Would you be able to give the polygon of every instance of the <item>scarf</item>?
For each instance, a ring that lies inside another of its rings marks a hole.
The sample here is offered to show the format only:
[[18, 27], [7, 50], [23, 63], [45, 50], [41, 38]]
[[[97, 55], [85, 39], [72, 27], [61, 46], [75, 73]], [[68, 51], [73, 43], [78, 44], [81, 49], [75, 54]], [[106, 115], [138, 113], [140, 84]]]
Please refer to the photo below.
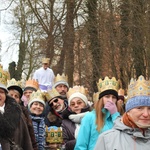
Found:
[[73, 114], [69, 115], [69, 119], [73, 122], [79, 124], [80, 124], [82, 119], [85, 115], [87, 112], [83, 112], [85, 113]]
[[3, 114], [5, 110], [4, 111], [5, 106], [5, 102], [3, 106], [0, 106], [0, 113]]
[[31, 115], [31, 117], [33, 125], [35, 135], [36, 141], [38, 144], [38, 150], [43, 150], [44, 149], [45, 139], [45, 128], [44, 117], [40, 116]]

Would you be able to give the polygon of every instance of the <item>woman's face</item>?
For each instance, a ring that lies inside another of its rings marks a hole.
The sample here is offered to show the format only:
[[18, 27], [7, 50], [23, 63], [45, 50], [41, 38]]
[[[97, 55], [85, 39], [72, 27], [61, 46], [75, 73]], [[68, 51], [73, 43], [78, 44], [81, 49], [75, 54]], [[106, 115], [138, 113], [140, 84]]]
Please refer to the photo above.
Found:
[[138, 127], [145, 128], [150, 127], [150, 106], [140, 106], [142, 107], [137, 107], [132, 109], [127, 112], [127, 113], [132, 119]]
[[6, 98], [6, 95], [5, 90], [4, 90], [0, 88], [0, 106], [3, 106], [5, 102]]
[[38, 115], [42, 114], [44, 109], [44, 105], [42, 103], [38, 102], [33, 102], [30, 108], [30, 112], [34, 114]]
[[72, 111], [78, 114], [79, 113], [81, 113], [81, 109], [85, 108], [86, 106], [85, 102], [80, 98], [76, 97], [77, 98], [73, 98], [70, 103], [70, 107]]
[[20, 101], [20, 93], [18, 91], [14, 90], [9, 90], [8, 95], [14, 98], [18, 104]]
[[116, 103], [117, 99], [116, 96], [115, 96], [111, 94], [107, 94], [109, 95], [105, 95], [102, 97], [103, 99], [104, 106], [108, 101], [111, 101], [115, 103]]

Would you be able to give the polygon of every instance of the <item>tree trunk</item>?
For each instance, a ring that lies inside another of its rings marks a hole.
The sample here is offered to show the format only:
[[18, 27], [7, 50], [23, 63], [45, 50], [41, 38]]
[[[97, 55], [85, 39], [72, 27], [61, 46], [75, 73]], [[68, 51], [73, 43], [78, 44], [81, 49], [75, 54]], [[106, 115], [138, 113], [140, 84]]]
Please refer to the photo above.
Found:
[[68, 76], [68, 82], [71, 87], [73, 84], [73, 80], [74, 64], [74, 51], [73, 53], [74, 45], [74, 41], [75, 37], [74, 32], [74, 12], [75, 4], [75, 0], [66, 0], [67, 8], [66, 20], [65, 27], [64, 39], [63, 50], [66, 50], [66, 54], [65, 71]]
[[93, 63], [92, 64], [93, 73], [92, 86], [94, 90], [95, 93], [98, 89], [97, 88], [97, 84], [95, 83], [97, 83], [99, 78], [100, 78], [102, 60], [101, 58], [103, 54], [102, 55], [102, 51], [99, 43], [98, 34], [98, 30], [97, 13], [97, 0], [89, 0], [87, 1], [88, 15], [88, 26], [89, 38], [90, 46], [90, 50], [92, 54]]

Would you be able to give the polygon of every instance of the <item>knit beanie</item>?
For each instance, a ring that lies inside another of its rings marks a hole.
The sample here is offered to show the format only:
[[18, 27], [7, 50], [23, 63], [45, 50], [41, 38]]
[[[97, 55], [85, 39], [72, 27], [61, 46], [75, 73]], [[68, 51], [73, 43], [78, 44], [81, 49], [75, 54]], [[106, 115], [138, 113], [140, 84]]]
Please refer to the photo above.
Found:
[[29, 103], [28, 104], [28, 108], [30, 111], [30, 108], [33, 102], [39, 102], [43, 104], [45, 108], [46, 104], [45, 103], [45, 97], [44, 93], [39, 90], [35, 92], [34, 90], [33, 92], [30, 96]]
[[100, 93], [99, 95], [99, 99], [106, 95], [112, 94], [112, 95], [116, 96], [117, 100], [118, 98], [118, 92], [114, 90], [110, 89], [108, 90], [106, 90]]
[[7, 89], [6, 85], [5, 85], [1, 83], [0, 84], [0, 88], [4, 90], [5, 90], [6, 93], [8, 93], [8, 89]]
[[36, 91], [38, 90], [33, 87], [25, 87], [24, 90], [24, 92], [28, 90], [35, 91]]
[[43, 104], [45, 109], [46, 104], [44, 103], [46, 102], [41, 99], [35, 98], [31, 100], [30, 100], [28, 104], [28, 108], [30, 111], [30, 108], [34, 101], [35, 102], [39, 102]]
[[19, 92], [20, 96], [20, 99], [22, 97], [23, 93], [23, 92], [22, 88], [16, 85], [13, 85], [6, 88], [9, 90], [15, 90]]
[[84, 101], [86, 105], [88, 104], [88, 100], [86, 96], [83, 94], [79, 92], [75, 92], [77, 93], [74, 93], [69, 97], [68, 102], [69, 107], [72, 99], [73, 101], [73, 98], [80, 98]]
[[127, 102], [125, 106], [126, 112], [134, 108], [144, 106], [150, 106], [150, 96], [137, 96], [133, 97], [127, 101]]
[[59, 81], [55, 83], [54, 82], [53, 88], [56, 88], [59, 84], [63, 84], [64, 85], [69, 89], [69, 86], [67, 82], [65, 81]]

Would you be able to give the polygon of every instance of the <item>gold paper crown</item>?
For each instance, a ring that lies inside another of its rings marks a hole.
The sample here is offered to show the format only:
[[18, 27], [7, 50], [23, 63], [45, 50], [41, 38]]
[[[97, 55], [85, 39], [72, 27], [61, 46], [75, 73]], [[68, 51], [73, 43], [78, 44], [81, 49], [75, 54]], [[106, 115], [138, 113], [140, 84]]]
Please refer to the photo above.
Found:
[[7, 83], [7, 79], [8, 81], [10, 79], [10, 75], [9, 72], [3, 70], [2, 65], [0, 65], [0, 83], [5, 85], [6, 87]]
[[62, 75], [58, 74], [57, 75], [54, 79], [54, 84], [61, 81], [68, 82], [68, 76], [63, 73]]
[[128, 86], [128, 90], [127, 94], [128, 92], [128, 98], [126, 99], [129, 99], [135, 96], [141, 96], [139, 95], [144, 96], [150, 96], [150, 80], [145, 80], [144, 76], [140, 75], [138, 78], [138, 80], [133, 79], [133, 77], [130, 81], [130, 84]]
[[99, 96], [100, 92], [95, 92], [97, 93], [93, 93], [93, 101], [95, 102], [99, 100]]
[[37, 81], [33, 79], [30, 79], [26, 81], [25, 89], [27, 87], [32, 87], [36, 89], [37, 91], [39, 89], [39, 85]]
[[68, 100], [69, 98], [72, 94], [73, 94], [77, 92], [79, 92], [84, 95], [87, 96], [88, 95], [88, 91], [86, 87], [85, 89], [83, 86], [74, 86], [73, 88], [69, 88], [69, 89], [66, 95], [67, 95]]
[[57, 127], [57, 129], [51, 127], [49, 130], [47, 126], [46, 127], [46, 142], [49, 143], [63, 143], [63, 140], [62, 131], [61, 127]]
[[120, 88], [118, 91], [118, 95], [120, 96], [124, 96], [125, 91], [123, 90], [125, 89]]
[[60, 96], [60, 95], [56, 89], [54, 88], [50, 89], [52, 90], [47, 90], [47, 92], [45, 92], [46, 100], [49, 101], [55, 97]]
[[45, 102], [45, 97], [44, 93], [40, 90], [35, 91], [37, 92], [33, 91], [30, 96], [30, 101], [33, 101], [31, 100], [36, 99], [41, 100]]
[[106, 90], [111, 90], [109, 89], [114, 90], [118, 92], [119, 86], [119, 80], [117, 81], [115, 77], [110, 78], [112, 79], [108, 78], [108, 76], [107, 76], [103, 79], [105, 80], [99, 79], [99, 82], [97, 83], [98, 91], [101, 92], [105, 91]]
[[7, 80], [7, 87], [13, 86], [17, 86], [22, 87], [22, 82], [20, 81], [16, 81], [13, 77], [11, 80]]
[[42, 63], [48, 63], [49, 65], [50, 58], [43, 58], [42, 61]]

